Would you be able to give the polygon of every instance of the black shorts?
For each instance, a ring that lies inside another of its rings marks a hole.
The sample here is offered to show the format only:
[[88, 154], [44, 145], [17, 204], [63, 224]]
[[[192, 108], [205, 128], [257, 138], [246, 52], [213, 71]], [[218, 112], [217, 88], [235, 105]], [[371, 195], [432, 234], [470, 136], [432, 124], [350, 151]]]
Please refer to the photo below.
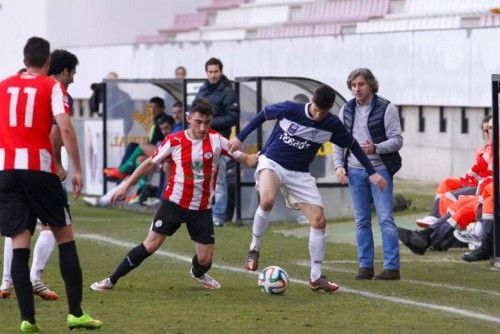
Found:
[[45, 172], [22, 170], [10, 170], [6, 171], [0, 171], [0, 233], [5, 236], [14, 236], [25, 229], [29, 229], [33, 235], [37, 218], [46, 224], [56, 227], [61, 227], [71, 224], [71, 217], [68, 202], [60, 180], [56, 175]]
[[185, 222], [190, 236], [192, 240], [198, 243], [206, 245], [215, 243], [212, 213], [212, 209], [202, 210], [192, 210], [183, 208], [177, 204], [169, 201], [163, 200], [160, 207], [157, 211], [152, 224], [151, 230], [162, 235], [170, 236], [174, 234], [183, 222]]

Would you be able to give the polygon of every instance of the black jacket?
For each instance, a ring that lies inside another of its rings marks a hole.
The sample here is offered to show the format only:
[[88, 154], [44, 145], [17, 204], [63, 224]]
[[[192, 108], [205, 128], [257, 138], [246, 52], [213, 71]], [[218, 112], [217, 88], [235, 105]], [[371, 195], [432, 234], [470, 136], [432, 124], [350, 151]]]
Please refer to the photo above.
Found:
[[237, 124], [239, 117], [239, 106], [237, 96], [231, 85], [231, 82], [222, 74], [221, 80], [215, 84], [210, 84], [207, 79], [195, 97], [200, 99], [200, 97], [208, 99], [214, 108], [214, 113], [211, 127], [227, 138], [231, 132], [231, 127]]

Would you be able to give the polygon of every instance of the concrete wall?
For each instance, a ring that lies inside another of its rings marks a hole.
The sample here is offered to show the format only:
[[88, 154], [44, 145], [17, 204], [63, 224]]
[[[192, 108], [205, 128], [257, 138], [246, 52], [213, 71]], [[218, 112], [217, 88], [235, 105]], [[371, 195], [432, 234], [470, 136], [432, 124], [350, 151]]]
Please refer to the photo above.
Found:
[[423, 113], [425, 120], [425, 132], [419, 132], [419, 115], [417, 107], [405, 106], [402, 113], [406, 127], [403, 132], [404, 144], [401, 154], [403, 159], [403, 166], [396, 176], [403, 179], [412, 179], [424, 181], [438, 182], [446, 177], [453, 176], [457, 177], [464, 175], [474, 161], [474, 152], [483, 145], [482, 134], [480, 127], [481, 121], [484, 116], [484, 109], [476, 108], [466, 108], [466, 114], [469, 124], [468, 133], [461, 133], [461, 108], [444, 108], [444, 115], [447, 120], [447, 129], [442, 134], [439, 130], [439, 107], [423, 107]]

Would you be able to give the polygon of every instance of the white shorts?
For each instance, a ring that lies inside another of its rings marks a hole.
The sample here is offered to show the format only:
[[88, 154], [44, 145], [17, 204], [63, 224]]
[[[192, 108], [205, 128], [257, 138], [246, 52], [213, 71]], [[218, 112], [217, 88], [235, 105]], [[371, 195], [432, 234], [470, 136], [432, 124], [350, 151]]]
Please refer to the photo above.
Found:
[[258, 157], [258, 164], [255, 172], [256, 188], [258, 191], [259, 187], [259, 176], [261, 171], [265, 169], [270, 169], [276, 174], [279, 180], [282, 192], [285, 198], [287, 205], [295, 209], [298, 209], [297, 203], [307, 203], [323, 207], [322, 199], [316, 184], [315, 178], [308, 172], [301, 172], [288, 170], [264, 155]]

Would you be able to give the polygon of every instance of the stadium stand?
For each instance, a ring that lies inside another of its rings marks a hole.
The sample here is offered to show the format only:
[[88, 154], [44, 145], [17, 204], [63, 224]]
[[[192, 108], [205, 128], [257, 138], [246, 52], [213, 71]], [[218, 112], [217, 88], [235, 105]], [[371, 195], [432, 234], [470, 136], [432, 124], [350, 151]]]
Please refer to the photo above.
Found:
[[168, 37], [173, 37], [177, 33], [181, 32], [185, 32], [195, 30], [203, 26], [207, 23], [207, 14], [202, 12], [197, 13], [185, 14], [179, 14], [175, 16], [174, 24], [170, 28], [164, 29], [159, 30], [160, 33], [164, 34]]
[[344, 0], [342, 1], [321, 1], [305, 4], [302, 8], [301, 17], [295, 22], [306, 23], [314, 23], [325, 22], [329, 23], [340, 22], [346, 22], [366, 20], [371, 18], [382, 17], [388, 13], [390, 0], [376, 0], [372, 1], [352, 0], [348, 1]]
[[287, 22], [289, 18], [290, 7], [285, 5], [278, 5], [276, 6], [250, 7], [243, 8], [242, 7], [218, 12], [216, 16], [215, 21], [212, 25], [203, 29], [218, 29], [258, 27], [267, 25]]
[[316, 1], [314, 0], [255, 0], [255, 1], [242, 4], [242, 7], [262, 6], [281, 5], [289, 5], [291, 6], [304, 4], [306, 3]]
[[280, 38], [302, 37], [309, 36], [334, 35], [339, 35], [343, 29], [341, 24], [332, 23], [334, 24], [306, 25], [288, 25], [282, 26], [264, 27], [257, 29], [255, 36], [247, 35], [247, 38], [265, 39]]
[[480, 17], [480, 22], [479, 26], [482, 27], [487, 27], [500, 26], [500, 15], [484, 15]]
[[449, 29], [500, 26], [500, 16], [492, 15], [489, 11], [500, 6], [497, 0], [352, 0], [213, 0], [209, 6], [199, 8], [197, 13], [177, 15], [173, 25], [166, 29], [161, 29], [158, 34], [137, 36], [137, 43], [162, 43], [170, 41], [207, 41], [284, 38], [330, 35], [334, 36], [347, 33], [370, 33], [421, 30]]
[[239, 6], [245, 2], [245, 0], [213, 0], [211, 4], [209, 6], [203, 7], [199, 7], [198, 10], [204, 12], [216, 12], [220, 10], [232, 8], [235, 8]]
[[356, 33], [363, 33], [386, 32], [397, 31], [420, 30], [443, 29], [455, 29], [461, 27], [461, 16], [446, 16], [444, 17], [428, 17], [410, 18], [390, 19], [386, 19], [364, 22], [359, 22], [356, 27]]

